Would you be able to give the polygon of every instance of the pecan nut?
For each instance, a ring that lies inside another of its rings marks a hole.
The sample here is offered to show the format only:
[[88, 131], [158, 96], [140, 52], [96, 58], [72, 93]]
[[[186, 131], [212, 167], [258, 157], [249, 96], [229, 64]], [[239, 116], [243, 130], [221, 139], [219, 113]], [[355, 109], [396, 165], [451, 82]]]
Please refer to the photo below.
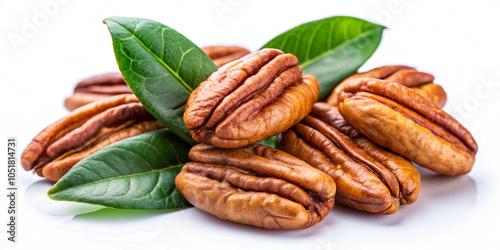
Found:
[[112, 97], [86, 105], [74, 110], [58, 121], [50, 125], [40, 132], [25, 149], [21, 156], [21, 164], [25, 170], [33, 169], [39, 175], [55, 182], [61, 178], [71, 167], [84, 158], [102, 148], [117, 141], [143, 133], [158, 129], [163, 127], [144, 107], [133, 94], [125, 94]]
[[276, 147], [307, 162], [312, 166], [319, 169], [328, 174], [333, 178], [337, 186], [336, 200], [348, 206], [365, 211], [382, 214], [390, 214], [396, 212], [401, 204], [411, 204], [417, 199], [420, 183], [420, 176], [418, 171], [409, 161], [398, 155], [377, 146], [372, 142], [361, 135], [345, 121], [334, 106], [324, 103], [316, 103], [310, 115], [289, 130], [279, 135], [276, 141]]
[[70, 111], [87, 104], [96, 101], [102, 100], [110, 97], [115, 95], [124, 94], [132, 94], [132, 90], [128, 86], [120, 73], [104, 73], [106, 74], [97, 75], [83, 80], [77, 83], [74, 89], [73, 95], [65, 99], [65, 107]]
[[297, 67], [298, 59], [294, 56], [275, 49], [266, 49], [248, 55], [241, 59], [225, 65], [198, 86], [192, 93], [188, 99], [184, 114], [184, 121], [194, 140], [224, 148], [233, 148], [240, 147], [257, 142], [286, 130], [304, 118], [311, 110], [319, 95], [319, 84], [313, 76], [307, 75], [302, 75], [302, 69]]
[[362, 134], [380, 146], [387, 148], [412, 161], [422, 166], [446, 175], [459, 175], [468, 173], [473, 165], [478, 147], [470, 132], [452, 117], [426, 98], [423, 97], [410, 88], [398, 84], [376, 79], [363, 78], [356, 81], [352, 81], [346, 84], [340, 94], [339, 110], [346, 121]]
[[236, 46], [227, 46], [218, 45], [214, 46], [206, 46], [201, 48], [212, 60], [216, 66], [220, 67], [228, 63], [241, 58], [246, 55], [251, 53], [248, 49], [242, 47]]
[[254, 144], [239, 149], [223, 149], [205, 144], [198, 144], [191, 149], [189, 156], [192, 162], [185, 164], [175, 180], [176, 186], [188, 201], [198, 208], [225, 220], [268, 229], [297, 229], [310, 227], [321, 221], [330, 211], [334, 205], [336, 189], [334, 181], [327, 175], [304, 162], [282, 151], [262, 145]]
[[361, 78], [374, 78], [397, 83], [413, 88], [418, 93], [440, 107], [444, 107], [447, 99], [446, 93], [441, 86], [433, 83], [434, 79], [434, 75], [416, 70], [415, 68], [403, 65], [391, 65], [389, 66], [384, 66], [370, 70], [370, 71], [355, 74], [347, 78], [336, 87], [328, 98], [327, 103], [334, 105], [338, 105], [338, 96], [343, 87], [349, 81]]

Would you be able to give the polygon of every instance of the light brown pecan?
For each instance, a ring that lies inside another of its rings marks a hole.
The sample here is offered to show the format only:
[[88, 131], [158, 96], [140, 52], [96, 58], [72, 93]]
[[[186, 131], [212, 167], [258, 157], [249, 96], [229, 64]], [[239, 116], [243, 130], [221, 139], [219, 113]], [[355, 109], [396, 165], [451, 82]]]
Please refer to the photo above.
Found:
[[412, 89], [399, 84], [386, 81], [368, 78], [363, 78], [351, 81], [345, 85], [339, 96], [339, 110], [346, 121], [362, 134], [380, 146], [387, 148], [422, 166], [446, 175], [458, 175], [468, 173], [471, 169], [475, 160], [475, 156], [478, 147], [474, 139], [468, 130], [452, 117], [426, 98], [418, 94]]
[[241, 58], [246, 55], [251, 53], [248, 49], [242, 47], [236, 46], [232, 46], [217, 45], [213, 46], [206, 46], [201, 48], [212, 60], [216, 66], [220, 67], [228, 63]]
[[446, 93], [441, 86], [433, 83], [434, 79], [434, 75], [416, 70], [415, 68], [403, 65], [392, 65], [388, 66], [384, 66], [361, 73], [357, 73], [347, 78], [337, 86], [335, 88], [326, 102], [333, 105], [338, 105], [339, 98], [339, 94], [342, 89], [349, 81], [361, 78], [374, 78], [397, 83], [413, 88], [416, 92], [442, 108], [445, 104], [447, 99]]
[[331, 210], [335, 201], [335, 183], [329, 176], [304, 162], [282, 151], [262, 145], [255, 144], [236, 149], [223, 149], [205, 144], [198, 144], [191, 149], [189, 156], [192, 162], [185, 164], [175, 180], [176, 186], [188, 201], [198, 208], [225, 220], [268, 229], [297, 229], [310, 227], [321, 221]]
[[88, 78], [81, 81], [75, 86], [73, 95], [65, 99], [65, 107], [71, 111], [77, 108], [92, 102], [102, 100], [110, 97], [115, 95], [124, 94], [132, 94], [132, 92], [122, 77], [121, 73], [105, 73]]
[[144, 107], [133, 94], [124, 94], [115, 96], [83, 106], [70, 112], [67, 116], [52, 124], [39, 133], [25, 149], [21, 156], [21, 164], [25, 170], [33, 169], [39, 175], [56, 182], [76, 163], [89, 155], [110, 144], [120, 140], [163, 127]]
[[310, 115], [289, 130], [279, 135], [276, 141], [276, 147], [297, 157], [328, 174], [333, 178], [337, 186], [336, 201], [357, 209], [375, 213], [388, 214], [396, 212], [401, 204], [411, 204], [417, 199], [420, 183], [420, 176], [418, 171], [411, 163], [400, 156], [389, 151], [382, 149], [360, 134], [343, 119], [336, 107], [325, 103], [316, 103]]
[[266, 49], [248, 55], [241, 59], [225, 65], [198, 86], [189, 97], [184, 114], [184, 121], [194, 140], [224, 148], [233, 148], [240, 147], [254, 143], [284, 131], [297, 123], [309, 113], [319, 94], [319, 84], [313, 76], [303, 75], [301, 68], [297, 67], [298, 59], [294, 56], [275, 49]]

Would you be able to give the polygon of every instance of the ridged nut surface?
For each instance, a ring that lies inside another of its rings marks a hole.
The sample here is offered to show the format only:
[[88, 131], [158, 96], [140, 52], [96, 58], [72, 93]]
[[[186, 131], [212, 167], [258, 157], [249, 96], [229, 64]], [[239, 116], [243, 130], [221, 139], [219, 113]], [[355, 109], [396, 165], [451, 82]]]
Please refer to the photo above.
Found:
[[471, 172], [478, 146], [471, 133], [456, 120], [433, 103], [413, 90], [400, 84], [369, 78], [362, 78], [356, 81], [352, 81], [345, 85], [339, 96], [339, 110], [346, 121], [362, 134], [377, 144], [390, 150], [422, 166], [446, 175], [459, 175]]
[[55, 182], [70, 170], [73, 165], [102, 148], [117, 141], [164, 127], [144, 107], [133, 94], [124, 94], [115, 96], [88, 104], [74, 110], [64, 117], [44, 129], [30, 142], [21, 155], [21, 164], [25, 170], [33, 170], [39, 175]]
[[389, 65], [376, 68], [369, 71], [355, 74], [346, 79], [338, 85], [337, 85], [328, 98], [327, 103], [334, 105], [338, 105], [339, 99], [339, 95], [343, 87], [349, 82], [361, 78], [373, 78], [398, 83], [411, 88], [421, 95], [442, 108], [446, 104], [447, 98], [446, 92], [444, 90], [441, 86], [433, 83], [434, 79], [433, 75], [428, 73], [419, 71], [412, 67], [403, 65]]
[[420, 183], [420, 175], [414, 166], [404, 158], [392, 152], [382, 149], [366, 138], [361, 135], [342, 118], [336, 107], [325, 103], [316, 103], [310, 115], [289, 130], [279, 135], [276, 141], [276, 147], [307, 162], [312, 166], [321, 170], [331, 176], [337, 185], [336, 200], [339, 202], [357, 209], [374, 213], [389, 214], [396, 212], [401, 204], [411, 204], [417, 199]]
[[187, 102], [184, 114], [184, 121], [194, 140], [224, 148], [236, 148], [255, 143], [286, 130], [304, 118], [311, 110], [319, 95], [319, 84], [313, 76], [303, 75], [301, 68], [297, 67], [298, 59], [294, 56], [275, 49], [264, 49], [255, 53], [250, 54], [241, 59], [225, 65], [198, 86], [191, 94]]
[[254, 144], [239, 149], [223, 149], [205, 144], [198, 144], [191, 149], [189, 156], [192, 162], [186, 163], [176, 178], [176, 186], [188, 201], [198, 208], [225, 220], [268, 229], [297, 229], [310, 227], [321, 221], [330, 211], [334, 205], [336, 188], [333, 180], [327, 175], [304, 162], [282, 151], [262, 145]]

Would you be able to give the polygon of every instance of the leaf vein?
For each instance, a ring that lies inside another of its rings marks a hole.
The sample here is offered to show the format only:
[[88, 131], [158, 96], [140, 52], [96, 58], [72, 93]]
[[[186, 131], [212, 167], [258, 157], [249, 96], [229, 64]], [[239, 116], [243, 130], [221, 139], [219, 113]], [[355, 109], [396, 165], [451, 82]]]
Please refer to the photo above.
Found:
[[135, 34], [135, 32], [133, 33], [125, 27], [119, 23], [115, 22], [116, 24], [120, 26], [127, 31], [135, 38], [136, 38], [137, 42], [152, 55], [170, 72], [189, 92], [192, 92], [193, 90], [179, 75], [162, 60], [147, 47]]
[[308, 65], [312, 64], [320, 59], [325, 55], [336, 52], [337, 51], [355, 41], [360, 40], [373, 33], [374, 33], [374, 30], [369, 30], [361, 33], [361, 35], [354, 38], [348, 40], [337, 46], [336, 46], [334, 50], [328, 50], [312, 59], [300, 64], [299, 66], [303, 68], [308, 66]]

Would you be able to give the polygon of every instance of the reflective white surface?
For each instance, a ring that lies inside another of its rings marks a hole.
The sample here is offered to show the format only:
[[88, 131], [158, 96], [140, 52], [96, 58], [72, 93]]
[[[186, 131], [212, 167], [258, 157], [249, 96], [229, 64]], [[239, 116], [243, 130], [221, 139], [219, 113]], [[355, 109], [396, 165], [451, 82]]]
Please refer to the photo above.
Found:
[[[36, 181], [26, 188], [24, 202], [42, 216], [47, 216], [58, 219], [59, 223], [46, 229], [45, 235], [59, 235], [61, 242], [68, 238], [68, 243], [91, 244], [92, 242], [108, 245], [118, 242], [126, 243], [125, 247], [138, 248], [144, 247], [161, 247], [167, 238], [169, 246], [193, 248], [197, 245], [212, 249], [237, 247], [252, 249], [263, 246], [267, 249], [280, 248], [284, 246], [288, 249], [338, 249], [383, 248], [396, 249], [402, 247], [415, 247], [425, 246], [435, 241], [441, 244], [441, 237], [448, 238], [450, 233], [461, 232], [456, 228], [474, 223], [474, 215], [482, 210], [478, 205], [478, 186], [474, 178], [468, 175], [452, 178], [434, 174], [423, 170], [422, 187], [418, 201], [412, 205], [401, 207], [400, 211], [390, 216], [381, 216], [357, 211], [337, 204], [329, 216], [319, 224], [308, 229], [292, 231], [268, 231], [223, 221], [194, 208], [166, 214], [161, 212], [124, 211], [63, 202], [54, 202], [45, 197], [45, 193], [51, 185], [48, 181]], [[493, 225], [482, 230], [495, 230]], [[453, 246], [461, 246], [456, 242], [449, 242]], [[453, 239], [468, 242], [467, 238]]]
[[[6, 240], [7, 200], [5, 195], [0, 196], [0, 249], [26, 249], [30, 248], [73, 249], [402, 249], [500, 249], [500, 188], [498, 183], [500, 159], [497, 143], [500, 139], [497, 131], [500, 126], [500, 19], [496, 13], [500, 8], [494, 1], [442, 1], [438, 3], [415, 1], [236, 1], [223, 0], [205, 1], [146, 1], [139, 3], [132, 1], [62, 1], [47, 12], [43, 4], [51, 1], [1, 1], [0, 6], [1, 33], [0, 64], [2, 79], [0, 94], [2, 125], [1, 153], [6, 151], [5, 138], [14, 135], [18, 140], [18, 155], [38, 132], [67, 113], [62, 104], [65, 97], [70, 95], [75, 82], [90, 75], [117, 70], [109, 34], [101, 19], [115, 15], [146, 17], [163, 23], [181, 32], [200, 46], [222, 43], [243, 45], [255, 51], [276, 34], [301, 23], [333, 15], [352, 15], [389, 26], [379, 48], [361, 70], [366, 70], [386, 64], [408, 64], [436, 75], [436, 83], [443, 85], [448, 94], [448, 102], [445, 109], [471, 131], [480, 146], [471, 174], [457, 177], [442, 176], [421, 168], [422, 182], [418, 199], [414, 204], [403, 206], [393, 215], [382, 216], [357, 211], [338, 204], [322, 222], [308, 229], [291, 231], [269, 231], [222, 221], [195, 208], [170, 213], [139, 211], [123, 211], [76, 203], [51, 201], [45, 194], [52, 184], [18, 167], [18, 242], [13, 244]], [[25, 21], [32, 22], [37, 17], [39, 26], [21, 45], [15, 46], [9, 39], [9, 33], [22, 34]], [[6, 170], [0, 172], [0, 188], [6, 188]], [[223, 12], [215, 6], [226, 8]], [[42, 18], [46, 12], [47, 22]]]

